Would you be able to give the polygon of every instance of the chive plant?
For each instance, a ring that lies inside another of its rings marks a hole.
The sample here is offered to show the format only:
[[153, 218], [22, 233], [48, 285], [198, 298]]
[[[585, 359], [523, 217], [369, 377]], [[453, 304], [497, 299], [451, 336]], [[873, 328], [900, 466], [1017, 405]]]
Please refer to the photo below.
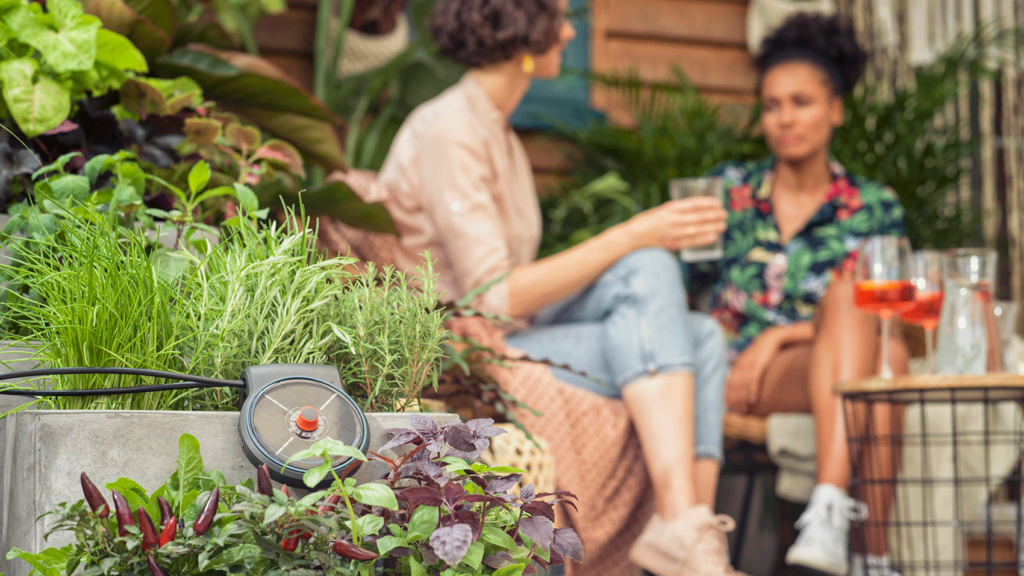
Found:
[[[403, 273], [389, 269], [353, 275], [350, 258], [325, 258], [316, 247], [316, 234], [290, 213], [283, 224], [242, 219], [236, 227], [224, 228], [220, 243], [191, 243], [193, 251], [154, 249], [141, 233], [120, 227], [112, 218], [69, 218], [59, 224], [56, 234], [26, 239], [12, 246], [16, 257], [3, 269], [13, 281], [31, 288], [23, 294], [10, 291], [6, 313], [19, 320], [25, 342], [37, 342], [39, 362], [49, 367], [135, 367], [235, 379], [246, 366], [277, 363], [338, 364], [354, 397], [369, 411], [402, 409], [427, 386], [436, 384], [445, 334], [430, 265], [418, 272], [415, 284]], [[209, 388], [116, 396], [42, 398], [39, 407], [57, 409], [236, 410], [238, 390]], [[78, 375], [52, 378], [50, 385], [57, 389], [107, 388], [158, 383], [149, 378]]]

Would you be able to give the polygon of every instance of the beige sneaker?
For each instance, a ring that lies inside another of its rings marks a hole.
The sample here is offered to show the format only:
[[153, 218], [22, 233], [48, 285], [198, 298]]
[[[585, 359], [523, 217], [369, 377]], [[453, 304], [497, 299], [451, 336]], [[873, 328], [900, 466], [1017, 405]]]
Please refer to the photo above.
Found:
[[681, 516], [671, 521], [665, 521], [657, 516], [652, 517], [630, 551], [629, 558], [633, 563], [658, 576], [746, 576], [732, 568], [729, 560], [726, 534], [735, 528], [735, 522], [727, 515], [714, 515], [707, 505], [698, 505], [688, 510]]

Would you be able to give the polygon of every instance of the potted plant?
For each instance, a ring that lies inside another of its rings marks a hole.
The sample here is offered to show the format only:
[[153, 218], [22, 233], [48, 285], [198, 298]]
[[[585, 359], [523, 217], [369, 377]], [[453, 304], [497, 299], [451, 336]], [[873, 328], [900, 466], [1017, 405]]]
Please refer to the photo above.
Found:
[[[200, 161], [187, 173], [185, 190], [139, 169], [129, 154], [90, 159], [81, 177], [56, 164], [41, 177], [36, 197], [45, 201], [25, 206], [17, 217], [51, 226], [13, 242], [14, 263], [3, 267], [8, 283], [5, 317], [17, 320], [25, 344], [32, 346], [39, 362], [50, 368], [124, 366], [236, 379], [246, 366], [279, 363], [331, 364], [340, 367], [350, 392], [370, 415], [371, 449], [384, 445], [383, 430], [395, 426], [393, 411], [434, 383], [440, 362], [443, 312], [437, 309], [430, 270], [423, 270], [424, 290], [413, 290], [406, 275], [386, 269], [379, 276], [353, 274], [348, 258], [327, 259], [318, 252], [314, 233], [302, 217], [286, 210], [283, 224], [270, 220], [247, 185], [213, 187], [210, 166]], [[134, 456], [145, 452], [157, 458], [171, 448], [164, 439], [194, 432], [212, 452], [211, 461], [230, 475], [248, 467], [238, 441], [238, 391], [233, 389], [210, 389], [82, 398], [41, 398], [36, 407], [50, 410], [23, 411], [2, 420], [6, 429], [0, 477], [5, 478], [0, 546], [33, 549], [42, 544], [42, 534], [32, 523], [12, 522], [13, 517], [34, 517], [69, 497], [74, 487], [63, 483], [69, 465], [92, 468], [102, 462], [119, 461], [119, 475], [153, 480], [147, 474], [163, 474], [158, 464]], [[142, 228], [127, 224], [137, 215], [139, 199], [119, 203], [136, 177], [161, 180], [184, 207], [163, 215], [180, 227], [174, 248], [156, 246]], [[238, 212], [222, 224], [218, 245], [193, 231], [218, 231], [195, 219], [193, 207], [205, 196], [232, 198]], [[50, 379], [52, 388], [78, 390], [156, 383], [154, 379], [77, 375]], [[441, 424], [455, 417], [436, 415]]]
[[[258, 470], [256, 485], [249, 479], [232, 486], [220, 472], [204, 470], [197, 440], [185, 434], [179, 439], [180, 453], [170, 480], [151, 492], [125, 477], [107, 484], [112, 496], [110, 502], [83, 472], [78, 478], [86, 499], [60, 505], [48, 515], [56, 518], [50, 534], [74, 533], [68, 544], [34, 552], [12, 549], [7, 558], [27, 561], [34, 574], [113, 574], [282, 574], [423, 575], [427, 574], [515, 576], [536, 573], [538, 568], [584, 559], [583, 546], [572, 528], [554, 528], [556, 504], [574, 505], [575, 496], [565, 491], [537, 495], [529, 485], [516, 494], [507, 493], [521, 478], [521, 470], [483, 464], [475, 459], [501, 431], [489, 419], [439, 426], [425, 416], [409, 416], [410, 428], [390, 430], [392, 439], [369, 458], [385, 465], [385, 472], [364, 483], [335, 475], [329, 488], [294, 499], [286, 488], [274, 489], [266, 469]], [[306, 473], [305, 485], [314, 487], [331, 474], [331, 462], [337, 457], [367, 458], [351, 447], [324, 439], [294, 458], [321, 458], [325, 464]]]

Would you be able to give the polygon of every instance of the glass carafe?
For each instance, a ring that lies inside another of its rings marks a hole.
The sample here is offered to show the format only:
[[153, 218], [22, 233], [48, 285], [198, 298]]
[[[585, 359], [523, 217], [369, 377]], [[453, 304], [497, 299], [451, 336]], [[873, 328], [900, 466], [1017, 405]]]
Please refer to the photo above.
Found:
[[998, 336], [995, 331], [995, 324], [992, 306], [992, 290], [997, 262], [997, 253], [993, 250], [971, 250], [961, 249], [947, 252], [945, 263], [944, 297], [938, 329], [936, 346], [937, 372], [948, 374], [980, 374], [1001, 369]]

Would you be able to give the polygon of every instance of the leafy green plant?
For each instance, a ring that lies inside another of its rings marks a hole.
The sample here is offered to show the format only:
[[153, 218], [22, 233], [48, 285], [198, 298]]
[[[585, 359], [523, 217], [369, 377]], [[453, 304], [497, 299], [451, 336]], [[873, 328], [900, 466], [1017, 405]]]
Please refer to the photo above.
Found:
[[67, 120], [79, 100], [88, 94], [99, 95], [118, 89], [131, 73], [148, 71], [147, 62], [140, 52], [122, 35], [102, 28], [98, 18], [83, 13], [81, 5], [76, 0], [51, 0], [45, 6], [25, 0], [11, 0], [0, 5], [0, 77], [4, 107], [1, 118], [5, 121], [13, 119], [15, 125], [26, 137], [31, 138], [58, 128]]
[[[365, 398], [364, 406], [367, 410], [390, 411], [403, 411], [411, 406], [425, 389], [436, 387], [442, 356], [442, 345], [448, 336], [443, 327], [444, 311], [437, 309], [434, 272], [428, 260], [411, 276], [388, 267], [378, 270], [372, 268], [352, 279], [342, 298], [342, 313], [346, 315], [341, 329], [345, 344], [339, 348], [335, 363], [341, 367], [342, 374], [358, 398]], [[417, 281], [415, 288], [411, 283], [413, 276]]]
[[915, 69], [913, 83], [888, 96], [876, 87], [869, 87], [848, 97], [846, 122], [833, 134], [832, 153], [848, 170], [889, 185], [898, 193], [905, 210], [909, 237], [913, 247], [942, 249], [975, 244], [981, 240], [981, 214], [974, 214], [957, 199], [958, 187], [962, 177], [971, 173], [973, 155], [979, 147], [977, 136], [963, 137], [965, 131], [970, 132], [970, 118], [963, 116], [949, 117], [945, 112], [956, 103], [963, 88], [995, 73], [1001, 51], [1012, 55], [1021, 49], [1021, 30], [982, 27], [975, 35], [961, 38], [933, 64]]
[[[233, 574], [287, 576], [320, 573], [350, 576], [419, 576], [429, 574], [518, 576], [572, 560], [582, 563], [585, 550], [572, 528], [554, 528], [554, 506], [560, 503], [575, 507], [575, 496], [565, 491], [538, 495], [530, 484], [518, 494], [507, 493], [522, 477], [523, 471], [505, 466], [488, 466], [476, 460], [494, 437], [504, 432], [487, 419], [438, 426], [424, 416], [412, 415], [410, 429], [392, 430], [393, 439], [370, 457], [387, 465], [387, 473], [378, 481], [358, 485], [353, 478], [340, 479], [331, 466], [339, 457], [368, 460], [359, 450], [327, 438], [291, 457], [325, 462], [305, 473], [304, 484], [314, 490], [327, 478], [329, 487], [295, 501], [285, 489], [274, 489], [265, 466], [258, 471], [255, 490], [252, 481], [229, 487], [220, 472], [204, 470], [197, 440], [186, 433], [179, 440], [178, 467], [169, 481], [150, 493], [126, 477], [108, 485], [114, 497], [115, 513], [83, 473], [81, 477], [87, 500], [62, 505], [49, 514], [57, 519], [49, 532], [75, 532], [77, 541], [63, 548], [49, 548], [38, 553], [12, 549], [7, 555], [30, 563], [33, 576], [70, 575], [81, 568], [83, 576], [106, 574], [179, 574], [183, 576]], [[160, 518], [160, 526], [174, 526], [166, 539], [142, 519]]]
[[[24, 205], [9, 226], [24, 232], [24, 237], [6, 234], [3, 243], [14, 253], [11, 264], [0, 267], [6, 281], [4, 325], [35, 345], [39, 361], [50, 367], [91, 366], [130, 366], [237, 378], [246, 366], [276, 363], [340, 364], [358, 399], [370, 410], [394, 410], [417, 398], [422, 388], [435, 385], [444, 331], [433, 291], [433, 273], [428, 267], [418, 272], [424, 289], [413, 290], [405, 274], [384, 270], [381, 283], [375, 276], [354, 277], [348, 270], [354, 259], [322, 257], [317, 248], [315, 230], [287, 209], [284, 223], [259, 224], [267, 209], [260, 210], [254, 193], [244, 185], [207, 188], [210, 172], [205, 162], [198, 162], [188, 174], [188, 189], [171, 189], [183, 208], [165, 215], [179, 230], [172, 248], [160, 247], [146, 235], [147, 228], [130, 225], [155, 210], [139, 210], [138, 187], [152, 178], [123, 156], [91, 159], [84, 176], [64, 173], [62, 167], [50, 167], [48, 180], [41, 181], [37, 204]], [[237, 409], [237, 391], [209, 389], [119, 397], [51, 398], [38, 400], [52, 408]], [[218, 197], [236, 200], [241, 214], [228, 220], [220, 231], [192, 219], [196, 206]], [[54, 379], [51, 384], [59, 389], [105, 388], [148, 383], [148, 379], [71, 376]], [[101, 190], [90, 193], [90, 183], [107, 182]]]
[[[252, 54], [231, 50], [220, 27], [198, 16], [193, 22], [189, 7], [196, 4], [185, 0], [110, 0], [87, 0], [86, 11], [100, 18], [104, 27], [128, 37], [146, 57], [153, 75], [165, 79], [187, 76], [200, 86], [205, 97], [216, 102], [218, 109], [235, 113], [267, 132], [290, 143], [301, 152], [306, 160], [331, 170], [345, 168], [344, 160], [336, 130], [343, 123], [323, 103], [269, 61]], [[221, 15], [233, 10], [248, 10], [247, 6], [258, 3], [263, 10], [280, 7], [280, 0], [265, 0], [261, 2], [239, 2], [235, 0], [217, 0], [215, 8]], [[176, 4], [186, 9], [179, 13]]]

